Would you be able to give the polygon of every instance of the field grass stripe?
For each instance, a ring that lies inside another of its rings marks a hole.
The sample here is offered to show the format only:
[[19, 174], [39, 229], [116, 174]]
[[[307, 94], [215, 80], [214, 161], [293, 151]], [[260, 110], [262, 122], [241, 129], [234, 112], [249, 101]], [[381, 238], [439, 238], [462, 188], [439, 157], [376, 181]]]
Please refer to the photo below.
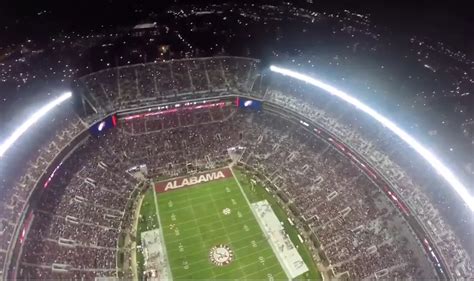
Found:
[[[227, 274], [230, 272], [236, 271], [236, 269], [240, 269], [243, 274], [241, 276], [245, 277], [250, 275], [246, 275], [244, 270], [247, 266], [248, 267], [252, 266], [256, 264], [260, 264], [257, 260], [257, 262], [249, 263], [245, 265], [241, 266], [238, 267], [240, 268], [237, 268], [228, 272], [225, 272], [226, 275]], [[266, 267], [258, 271], [254, 271], [251, 275], [253, 275], [257, 273], [261, 273], [262, 271], [266, 271], [276, 266], [281, 266], [277, 263], [274, 263], [272, 266], [268, 267]], [[273, 251], [270, 255], [263, 257], [266, 259], [271, 259], [273, 256]], [[215, 276], [218, 277], [225, 274], [218, 274], [220, 275]], [[260, 255], [259, 253], [255, 253], [251, 255], [255, 255], [254, 254]], [[250, 254], [249, 256], [251, 256]]]
[[[237, 247], [239, 248], [234, 248], [234, 249], [235, 254], [236, 252], [241, 251], [247, 248], [251, 247], [251, 245], [247, 245], [249, 246]], [[261, 238], [260, 240], [256, 240], [255, 242], [262, 242], [266, 241], [265, 238]], [[180, 251], [178, 250], [179, 251], [172, 250], [174, 251], [170, 251], [170, 253], [176, 253]], [[242, 240], [248, 239], [250, 238], [248, 237]], [[239, 255], [239, 257], [243, 257], [241, 256], [243, 255]], [[269, 247], [268, 250], [271, 250]], [[253, 255], [253, 254], [254, 253], [250, 254]], [[244, 258], [245, 256], [245, 255], [243, 256]], [[264, 251], [266, 250], [265, 248]], [[261, 250], [260, 253], [262, 252]]]
[[[250, 202], [248, 198], [236, 176], [231, 166], [229, 166], [229, 168], [233, 176], [235, 181], [240, 189], [241, 192], [245, 199], [255, 218], [257, 222], [261, 229], [262, 233], [266, 234], [264, 227], [262, 226], [260, 221], [255, 211], [252, 207]], [[290, 275], [285, 266], [283, 266], [283, 261], [281, 261], [281, 257], [279, 256], [278, 251], [273, 244], [268, 241], [267, 242], [271, 247], [274, 253], [280, 264], [280, 266], [284, 271], [288, 280], [291, 280]]]
[[[236, 271], [237, 269], [241, 269], [257, 264], [261, 264], [258, 261], [256, 262], [250, 263], [243, 266], [239, 265], [240, 266], [232, 270], [228, 271], [223, 274], [218, 274], [213, 277], [218, 278], [216, 277]], [[243, 259], [255, 256], [257, 257], [262, 255], [262, 253], [260, 252], [253, 252], [253, 253], [246, 255], [242, 255], [238, 256], [239, 259]], [[274, 253], [273, 255], [272, 249], [268, 248], [269, 255], [264, 256], [265, 259], [269, 259], [273, 258]], [[269, 267], [267, 267], [263, 270], [267, 270], [276, 266], [281, 266], [277, 263], [275, 263]], [[204, 268], [201, 270], [197, 271], [193, 271], [193, 274], [201, 272], [206, 270], [209, 268]], [[202, 259], [192, 264], [195, 264], [204, 260], [208, 261], [207, 257], [206, 259]], [[245, 276], [245, 271], [242, 272], [242, 270], [241, 271], [241, 276]], [[280, 272], [284, 273], [283, 271]]]
[[[190, 206], [184, 206], [186, 207], [176, 208], [172, 210], [175, 211], [183, 210], [189, 207]], [[198, 203], [194, 204], [195, 206], [206, 205], [209, 203], [205, 201], [202, 202], [204, 203]], [[165, 212], [163, 213], [167, 213], [170, 211], [168, 210], [161, 210]], [[207, 197], [209, 196], [201, 196], [198, 198], [202, 198]], [[193, 201], [191, 200], [190, 200], [191, 202]], [[187, 203], [189, 203], [188, 201]]]
[[[255, 271], [251, 273], [244, 276], [243, 275], [243, 279], [252, 280], [256, 280], [256, 278], [250, 278], [250, 277], [261, 273], [262, 272], [267, 271], [276, 267], [281, 267], [280, 264], [276, 263], [271, 266], [257, 271]], [[274, 280], [278, 280], [279, 279], [274, 277], [276, 276], [273, 276], [274, 279]], [[287, 274], [283, 271], [279, 271], [282, 273]], [[274, 273], [270, 271], [269, 273], [273, 274]], [[254, 264], [251, 264], [248, 266], [252, 265]]]
[[[203, 246], [204, 249], [206, 246], [206, 244], [203, 238], [203, 237], [202, 233], [200, 229], [198, 229], [199, 233], [201, 233], [200, 237], [201, 243]], [[193, 204], [190, 204], [192, 209], [193, 209], [192, 215], [195, 220], [198, 220], [195, 215], [196, 214], [195, 209]], [[213, 274], [213, 279], [215, 279], [215, 272], [213, 268], [211, 268], [212, 276]], [[186, 194], [188, 197], [187, 196], [186, 200], [189, 201], [189, 196], [190, 195]]]
[[[269, 248], [266, 249], [266, 251], [253, 252], [249, 254], [245, 255], [241, 255], [235, 256], [241, 260], [244, 259], [254, 256], [259, 257], [257, 256], [262, 256], [262, 253], [268, 253], [266, 252], [270, 253], [263, 258], [267, 259], [271, 259], [273, 256], [273, 251]], [[208, 262], [209, 261], [207, 257], [205, 258], [195, 260], [195, 262], [191, 263], [187, 263], [190, 265], [196, 264], [201, 262], [204, 260]], [[255, 263], [251, 263], [250, 265], [258, 263], [259, 262], [253, 262]], [[190, 256], [192, 257], [196, 255], [188, 255], [188, 257]], [[279, 264], [278, 263], [274, 263], [274, 264], [279, 266]], [[193, 271], [193, 273], [196, 272], [200, 272], [198, 271]], [[246, 267], [244, 266], [238, 266], [241, 267]]]
[[[203, 236], [200, 234], [195, 234], [197, 235], [189, 236], [183, 240], [183, 238], [179, 238], [176, 240], [172, 239], [167, 241], [170, 243], [173, 243], [179, 240], [180, 241], [185, 241], [192, 238], [200, 236]], [[216, 222], [209, 222], [211, 223], [203, 224], [202, 224], [199, 226], [187, 228], [186, 231], [199, 230], [199, 227], [202, 226], [206, 226], [214, 223]], [[235, 223], [231, 226], [238, 225], [243, 223], [247, 223], [254, 222], [254, 221], [253, 217], [252, 219], [248, 219], [244, 221], [240, 221], [236, 223]], [[228, 228], [224, 226], [221, 227], [217, 228], [214, 229], [217, 231], [221, 230], [225, 230]], [[178, 224], [178, 228], [181, 228], [180, 224], [179, 226]]]
[[[282, 268], [259, 225], [252, 208], [238, 183], [234, 173], [232, 173], [234, 179], [229, 178], [218, 182], [211, 182], [190, 188], [157, 194], [157, 198], [161, 229], [166, 239], [168, 261], [175, 279], [188, 279], [197, 278], [205, 280], [218, 278], [235, 279], [242, 279], [249, 276], [263, 280], [268, 279], [267, 274], [271, 273], [275, 278], [284, 279], [286, 274]], [[210, 247], [219, 243], [228, 244], [234, 251], [235, 259], [229, 267], [216, 267], [209, 261], [208, 254]], [[231, 215], [225, 215], [221, 211], [227, 207], [231, 208]], [[179, 230], [180, 235], [176, 236], [175, 230]], [[173, 224], [175, 228], [168, 227]], [[185, 267], [184, 261], [188, 267]]]
[[[218, 216], [219, 217], [221, 222], [224, 220], [221, 213], [221, 210], [218, 209], [217, 205], [212, 193], [208, 193], [208, 194], [210, 197], [213, 204], [214, 208], [217, 212]], [[232, 240], [230, 238], [228, 231], [224, 232], [226, 233], [226, 236], [230, 244], [232, 245]], [[238, 266], [240, 267], [238, 267], [242, 274], [243, 274], [241, 267], [241, 265], [239, 262]], [[225, 230], [227, 230], [227, 227], [222, 223], [223, 226]]]
[[[173, 194], [173, 199], [176, 200], [180, 200], [189, 199], [188, 195], [186, 194], [189, 193], [189, 194], [194, 193], [200, 194], [203, 192], [198, 193], [194, 191], [188, 190], [182, 194], [177, 193], [178, 192], [180, 192], [180, 190], [175, 190], [175, 192], [178, 194]], [[203, 194], [205, 195], [197, 195], [199, 196], [193, 195], [193, 196], [191, 200], [207, 197], [207, 194]], [[167, 193], [162, 193], [165, 194], [169, 194], [169, 192], [165, 192]], [[222, 192], [220, 193], [224, 194], [227, 192]], [[203, 187], [200, 188], [206, 188], [205, 186]], [[197, 190], [199, 187], [196, 187]]]
[[[193, 219], [188, 219], [190, 220], [187, 220], [180, 222], [180, 225], [184, 225], [190, 223], [195, 223], [197, 222]], [[208, 215], [210, 216], [206, 216], [200, 217], [200, 220], [203, 220], [209, 218], [215, 217], [215, 215]], [[251, 211], [245, 210], [240, 210], [238, 211], [244, 212], [246, 212], [242, 214], [246, 215], [251, 213]], [[166, 215], [175, 213], [174, 214], [176, 215], [175, 211], [170, 213], [166, 213]], [[160, 213], [163, 215], [163, 212]]]

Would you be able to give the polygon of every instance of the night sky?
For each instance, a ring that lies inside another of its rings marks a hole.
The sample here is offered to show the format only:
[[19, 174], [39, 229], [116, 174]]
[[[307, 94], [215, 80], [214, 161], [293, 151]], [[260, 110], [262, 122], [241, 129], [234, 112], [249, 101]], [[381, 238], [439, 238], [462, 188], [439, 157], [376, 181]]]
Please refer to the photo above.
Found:
[[[48, 0], [44, 1], [18, 0], [9, 0], [0, 2], [0, 24], [2, 28], [0, 32], [1, 44], [20, 41], [29, 38], [40, 40], [51, 34], [63, 30], [87, 31], [91, 28], [99, 28], [103, 25], [111, 25], [115, 26], [135, 24], [140, 21], [146, 20], [146, 15], [153, 11], [159, 12], [174, 4], [187, 3], [203, 3], [208, 1], [157, 0], [151, 1], [120, 1], [116, 0], [98, 1], [66, 1]], [[473, 23], [472, 9], [470, 9], [468, 1], [431, 1], [427, 0], [405, 1], [382, 1], [366, 0], [356, 1], [345, 0], [341, 1], [314, 1], [317, 10], [327, 11], [347, 9], [371, 14], [375, 23], [387, 27], [394, 32], [394, 37], [398, 34], [405, 35], [420, 34], [441, 40], [459, 50], [466, 52], [472, 56], [474, 47], [474, 38], [472, 30]], [[261, 1], [246, 1], [256, 3]]]

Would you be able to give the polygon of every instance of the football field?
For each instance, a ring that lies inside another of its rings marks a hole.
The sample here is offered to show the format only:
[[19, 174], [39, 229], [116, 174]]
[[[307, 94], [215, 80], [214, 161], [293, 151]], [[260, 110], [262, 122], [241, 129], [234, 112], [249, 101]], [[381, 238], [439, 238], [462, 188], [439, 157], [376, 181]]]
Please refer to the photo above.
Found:
[[286, 275], [261, 229], [235, 179], [231, 177], [207, 182], [156, 194], [159, 216], [167, 252], [167, 256], [173, 279], [258, 279], [262, 280], [287, 279]]
[[289, 217], [289, 210], [282, 207], [278, 201], [278, 197], [260, 183], [240, 167], [234, 167], [233, 171], [227, 168], [203, 172], [198, 174], [158, 181], [145, 193], [141, 204], [136, 238], [137, 246], [137, 276], [139, 280], [143, 279], [145, 272], [156, 271], [151, 275], [159, 278], [179, 280], [190, 279], [289, 280], [321, 280], [321, 276], [313, 259], [312, 254]]

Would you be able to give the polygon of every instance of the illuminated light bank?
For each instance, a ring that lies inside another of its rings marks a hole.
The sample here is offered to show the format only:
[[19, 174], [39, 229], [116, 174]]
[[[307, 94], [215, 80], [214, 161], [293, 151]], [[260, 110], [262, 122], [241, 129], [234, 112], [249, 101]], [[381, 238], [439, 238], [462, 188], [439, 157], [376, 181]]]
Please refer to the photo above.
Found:
[[271, 65], [270, 68], [271, 71], [303, 81], [324, 90], [329, 93], [349, 103], [369, 115], [398, 136], [419, 154], [441, 175], [458, 194], [469, 208], [474, 212], [474, 198], [469, 193], [467, 189], [453, 173], [450, 169], [445, 166], [435, 155], [416, 140], [410, 135], [399, 127], [393, 122], [370, 107], [357, 99], [342, 91], [337, 89], [334, 87], [323, 82], [303, 74], [287, 69]]
[[66, 92], [54, 100], [50, 102], [41, 108], [32, 115], [11, 134], [0, 146], [0, 158], [3, 157], [6, 152], [25, 132], [32, 126], [36, 123], [45, 115], [54, 108], [73, 96], [71, 92]]

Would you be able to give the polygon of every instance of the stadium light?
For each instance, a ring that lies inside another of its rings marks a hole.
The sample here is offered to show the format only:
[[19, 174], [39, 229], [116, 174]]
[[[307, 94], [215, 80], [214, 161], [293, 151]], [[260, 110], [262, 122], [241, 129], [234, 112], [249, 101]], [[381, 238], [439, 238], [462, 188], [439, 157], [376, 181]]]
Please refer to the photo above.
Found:
[[72, 92], [66, 92], [54, 100], [50, 102], [44, 106], [32, 115], [7, 138], [0, 146], [0, 158], [3, 157], [6, 152], [25, 132], [33, 125], [37, 122], [45, 115], [55, 107], [59, 105], [66, 100], [72, 97]]
[[270, 68], [271, 71], [303, 81], [324, 90], [329, 93], [355, 106], [355, 107], [369, 115], [398, 136], [411, 147], [427, 161], [449, 184], [458, 194], [471, 210], [474, 212], [474, 198], [469, 193], [467, 189], [453, 173], [450, 169], [443, 164], [435, 155], [410, 135], [399, 127], [393, 122], [370, 107], [357, 99], [342, 91], [330, 85], [308, 76], [291, 70], [271, 65]]

